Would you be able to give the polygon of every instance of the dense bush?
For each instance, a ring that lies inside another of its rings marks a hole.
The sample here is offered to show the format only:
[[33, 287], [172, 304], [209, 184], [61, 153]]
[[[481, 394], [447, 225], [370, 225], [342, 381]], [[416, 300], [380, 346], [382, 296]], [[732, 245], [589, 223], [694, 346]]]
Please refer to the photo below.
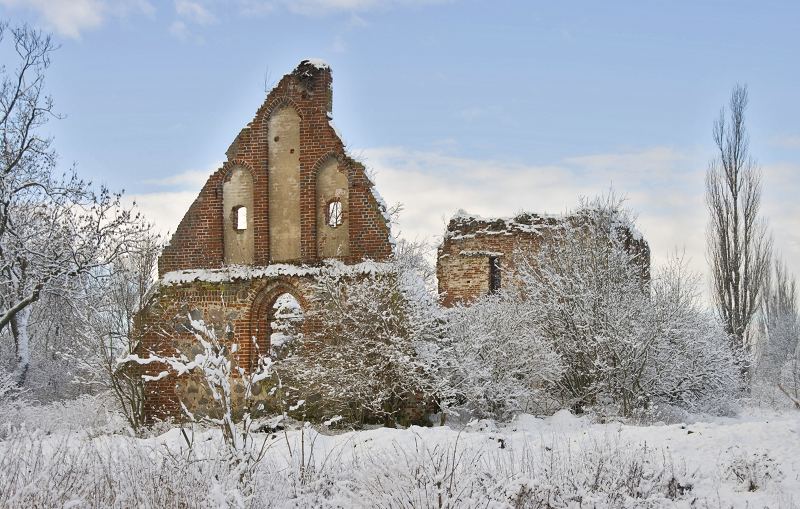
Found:
[[438, 352], [450, 360], [447, 372], [456, 408], [461, 406], [478, 415], [504, 419], [516, 411], [544, 411], [558, 405], [582, 412], [590, 407], [601, 413], [631, 417], [662, 403], [690, 409], [712, 409], [710, 405], [728, 401], [737, 395], [741, 362], [719, 322], [699, 306], [698, 277], [687, 274], [683, 261], [677, 259], [651, 277], [647, 250], [638, 240], [632, 219], [619, 203], [607, 198], [587, 202], [570, 218], [551, 228], [539, 250], [520, 252], [515, 257], [516, 272], [505, 279], [512, 282], [497, 296], [489, 296], [471, 306], [454, 309], [449, 315], [448, 347]]

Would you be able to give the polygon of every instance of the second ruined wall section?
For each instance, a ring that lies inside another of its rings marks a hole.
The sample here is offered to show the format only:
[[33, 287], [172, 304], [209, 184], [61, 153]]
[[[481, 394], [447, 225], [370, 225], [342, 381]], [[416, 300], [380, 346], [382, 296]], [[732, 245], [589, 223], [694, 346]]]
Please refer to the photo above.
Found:
[[[363, 166], [348, 156], [341, 140], [330, 123], [332, 94], [332, 75], [327, 66], [304, 61], [291, 73], [285, 76], [269, 94], [251, 122], [238, 135], [227, 151], [228, 161], [208, 181], [184, 217], [159, 261], [159, 276], [174, 270], [217, 268], [229, 263], [267, 265], [274, 263], [315, 264], [328, 257], [340, 258], [348, 264], [366, 259], [385, 260], [393, 254], [385, 206], [378, 198]], [[223, 203], [225, 197], [241, 192], [224, 188], [233, 166], [248, 168], [252, 174], [252, 201], [248, 201], [246, 231], [225, 230], [231, 223], [230, 203]], [[328, 219], [319, 202], [338, 192], [341, 196], [344, 221], [342, 225], [326, 230], [324, 222]], [[318, 171], [331, 160], [337, 161], [337, 172]]]
[[[438, 289], [442, 305], [449, 307], [459, 304], [469, 305], [482, 297], [512, 283], [516, 275], [515, 258], [520, 253], [535, 255], [543, 246], [556, 241], [554, 235], [566, 225], [581, 224], [581, 216], [542, 216], [531, 213], [523, 213], [513, 218], [499, 218], [489, 219], [460, 214], [450, 220], [443, 241], [438, 250], [437, 261]], [[631, 227], [620, 227], [617, 232], [626, 250], [636, 256], [636, 262], [641, 268], [643, 279], [649, 280], [650, 258], [648, 243]]]

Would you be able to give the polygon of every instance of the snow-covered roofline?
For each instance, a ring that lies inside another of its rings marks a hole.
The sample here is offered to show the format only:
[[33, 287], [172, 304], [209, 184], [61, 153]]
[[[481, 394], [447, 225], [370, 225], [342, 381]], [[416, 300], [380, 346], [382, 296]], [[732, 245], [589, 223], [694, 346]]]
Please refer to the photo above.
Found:
[[[590, 209], [583, 209], [567, 214], [547, 214], [528, 212], [522, 212], [512, 217], [506, 217], [488, 218], [459, 209], [450, 219], [445, 236], [449, 238], [459, 238], [478, 234], [491, 235], [521, 233], [535, 234], [541, 233], [543, 229], [561, 226], [567, 221], [592, 213]], [[620, 214], [613, 226], [627, 230], [633, 240], [639, 242], [644, 241], [643, 234], [637, 229], [633, 220], [626, 214]]]
[[474, 214], [470, 214], [463, 210], [459, 210], [448, 222], [446, 236], [452, 238], [466, 235], [485, 234], [540, 233], [542, 228], [551, 228], [558, 225], [564, 220], [565, 216], [561, 215], [538, 214], [525, 212], [512, 217], [487, 218]]

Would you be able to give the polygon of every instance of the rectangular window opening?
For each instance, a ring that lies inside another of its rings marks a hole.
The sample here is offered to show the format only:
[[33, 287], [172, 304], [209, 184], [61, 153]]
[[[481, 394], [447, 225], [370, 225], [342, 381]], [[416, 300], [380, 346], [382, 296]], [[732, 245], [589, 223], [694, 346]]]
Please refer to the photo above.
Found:
[[235, 223], [235, 229], [239, 231], [243, 231], [247, 229], [247, 208], [243, 206], [240, 206], [235, 209], [235, 218], [234, 216]]
[[499, 291], [501, 287], [501, 275], [500, 260], [497, 256], [489, 257], [489, 293], [493, 294]]

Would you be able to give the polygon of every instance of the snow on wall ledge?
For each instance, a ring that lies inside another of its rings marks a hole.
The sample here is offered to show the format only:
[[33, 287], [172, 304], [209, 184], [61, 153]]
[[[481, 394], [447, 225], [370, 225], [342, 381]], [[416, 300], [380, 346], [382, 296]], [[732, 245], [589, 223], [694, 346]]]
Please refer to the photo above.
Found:
[[565, 216], [529, 213], [521, 213], [514, 217], [486, 218], [459, 210], [449, 221], [445, 237], [455, 239], [477, 235], [512, 235], [516, 233], [528, 233], [533, 234], [540, 233], [542, 229], [557, 227], [564, 223]]
[[328, 260], [321, 266], [282, 264], [273, 264], [266, 266], [254, 266], [232, 265], [219, 269], [194, 269], [173, 271], [164, 274], [160, 281], [161, 285], [173, 285], [190, 283], [195, 281], [204, 282], [219, 283], [258, 278], [264, 278], [284, 276], [317, 276], [325, 273], [333, 275], [344, 275], [349, 276], [371, 274], [383, 274], [391, 271], [394, 264], [387, 262], [377, 262], [369, 260], [355, 264], [350, 265], [334, 260]]
[[[566, 226], [570, 222], [590, 212], [583, 210], [570, 214], [545, 214], [529, 212], [522, 212], [512, 217], [487, 218], [460, 210], [449, 220], [445, 237], [453, 239], [468, 238], [478, 235], [512, 235], [518, 233], [538, 234], [547, 229]], [[613, 228], [627, 232], [634, 241], [644, 241], [644, 236], [636, 227], [635, 223], [626, 216], [621, 216], [612, 224]]]

